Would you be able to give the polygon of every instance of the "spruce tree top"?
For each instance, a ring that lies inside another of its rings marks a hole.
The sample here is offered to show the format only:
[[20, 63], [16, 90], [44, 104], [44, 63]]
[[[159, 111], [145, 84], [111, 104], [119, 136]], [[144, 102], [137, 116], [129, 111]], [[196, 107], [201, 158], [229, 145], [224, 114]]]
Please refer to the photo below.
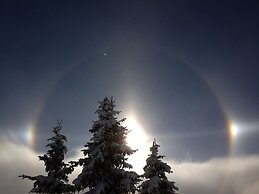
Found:
[[111, 96], [111, 99], [105, 97], [104, 100], [99, 102], [99, 107], [96, 112], [98, 116], [98, 120], [94, 122], [92, 127], [89, 131], [94, 135], [85, 146], [89, 149], [84, 150], [84, 154], [95, 160], [99, 160], [106, 163], [111, 165], [110, 168], [132, 168], [132, 166], [126, 162], [127, 158], [124, 157], [127, 155], [132, 155], [135, 151], [130, 148], [127, 144], [126, 140], [126, 136], [128, 133], [128, 129], [120, 125], [125, 119], [118, 120], [116, 116], [121, 112], [115, 110], [115, 102]]
[[144, 176], [147, 178], [154, 177], [152, 176], [157, 176], [160, 178], [164, 178], [166, 177], [165, 173], [171, 173], [171, 167], [165, 163], [160, 160], [165, 157], [161, 155], [158, 155], [158, 148], [161, 146], [156, 143], [156, 139], [154, 139], [152, 147], [150, 147], [151, 154], [149, 156], [146, 160], [146, 165], [144, 168]]
[[36, 193], [58, 194], [69, 193], [74, 191], [72, 185], [68, 184], [68, 175], [72, 173], [73, 169], [72, 167], [64, 162], [64, 156], [67, 152], [67, 148], [64, 144], [67, 140], [66, 136], [62, 135], [61, 132], [62, 127], [61, 122], [58, 121], [58, 125], [55, 127], [53, 129], [54, 136], [47, 140], [51, 142], [45, 146], [50, 149], [43, 156], [39, 156], [39, 160], [44, 161], [45, 165], [45, 171], [47, 172], [47, 176], [43, 175], [34, 176], [22, 175], [18, 177], [27, 178], [34, 181], [33, 189], [29, 192]]
[[64, 170], [69, 170], [65, 167], [68, 165], [64, 163], [64, 157], [67, 152], [67, 148], [64, 144], [67, 140], [66, 136], [62, 134], [61, 135], [62, 124], [63, 123], [58, 121], [58, 125], [55, 127], [53, 127], [53, 130], [54, 136], [47, 140], [51, 142], [45, 146], [50, 148], [47, 152], [47, 154], [42, 155], [44, 156], [39, 156], [39, 159], [44, 161], [45, 165], [45, 171], [48, 172], [48, 176], [53, 177], [55, 177], [61, 180], [63, 180], [67, 182], [68, 180], [67, 172], [64, 172]]
[[161, 147], [157, 144], [155, 139], [154, 139], [152, 147], [150, 149], [151, 153], [147, 159], [146, 160], [146, 165], [144, 168], [144, 172], [143, 176], [145, 179], [139, 187], [141, 189], [139, 189], [141, 194], [175, 194], [178, 189], [174, 184], [176, 184], [175, 183], [168, 180], [166, 176], [166, 173], [172, 173], [171, 168], [168, 164], [160, 160], [164, 158], [164, 156], [158, 154], [158, 148]]
[[125, 194], [133, 192], [136, 190], [136, 184], [138, 181], [138, 173], [126, 171], [125, 168], [133, 168], [127, 161], [127, 156], [132, 154], [136, 151], [132, 149], [127, 145], [126, 138], [129, 130], [121, 125], [121, 124], [125, 119], [118, 120], [116, 116], [121, 112], [115, 110], [115, 101], [111, 98], [106, 98], [99, 102], [99, 106], [96, 112], [98, 119], [94, 121], [92, 127], [89, 131], [93, 135], [89, 142], [85, 144], [85, 148], [83, 151], [85, 158], [79, 159], [79, 164], [83, 166], [83, 170], [73, 182], [75, 185], [78, 191], [86, 189], [90, 190], [85, 193], [94, 194]]

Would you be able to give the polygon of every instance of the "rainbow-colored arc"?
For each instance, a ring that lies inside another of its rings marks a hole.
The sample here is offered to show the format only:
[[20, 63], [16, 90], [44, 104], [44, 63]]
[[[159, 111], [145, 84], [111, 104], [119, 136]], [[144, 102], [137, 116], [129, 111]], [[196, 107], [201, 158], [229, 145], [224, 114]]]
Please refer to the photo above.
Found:
[[61, 73], [54, 82], [50, 88], [49, 91], [45, 97], [42, 101], [38, 109], [36, 116], [34, 120], [31, 124], [28, 130], [28, 140], [30, 148], [34, 149], [35, 148], [36, 140], [36, 134], [38, 123], [41, 117], [43, 110], [48, 99], [51, 95], [60, 82], [64, 79], [64, 77], [68, 74], [77, 66], [82, 62], [84, 58], [80, 58], [63, 70]]
[[[215, 90], [209, 80], [193, 66], [189, 63], [182, 59], [178, 60], [181, 61], [200, 77], [201, 79], [206, 85], [214, 96], [217, 102], [218, 103], [224, 118], [227, 124], [226, 128], [228, 136], [228, 155], [231, 156], [232, 154], [234, 143], [235, 133], [234, 135], [233, 122], [229, 118], [219, 97], [215, 91]], [[30, 147], [33, 148], [35, 147], [36, 136], [37, 126], [39, 121], [41, 117], [42, 111], [44, 108], [46, 102], [60, 82], [64, 79], [64, 77], [68, 74], [84, 60], [85, 58], [81, 58], [72, 64], [66, 69], [61, 73], [61, 74], [55, 81], [39, 107], [38, 113], [35, 118], [34, 121], [29, 128], [29, 139], [28, 137]], [[164, 52], [169, 56], [172, 57], [176, 57], [175, 55], [171, 56], [172, 54], [167, 51]], [[95, 55], [90, 55], [91, 58]]]

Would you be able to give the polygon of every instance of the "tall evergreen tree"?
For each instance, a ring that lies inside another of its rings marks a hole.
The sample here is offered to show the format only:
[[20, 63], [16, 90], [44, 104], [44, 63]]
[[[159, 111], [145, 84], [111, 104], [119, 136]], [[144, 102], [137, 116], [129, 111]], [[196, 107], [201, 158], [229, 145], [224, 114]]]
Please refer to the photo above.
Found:
[[127, 161], [126, 156], [132, 154], [137, 150], [133, 150], [126, 144], [126, 137], [128, 133], [128, 129], [120, 125], [126, 119], [118, 120], [116, 116], [121, 112], [115, 110], [115, 101], [111, 98], [104, 98], [104, 100], [99, 102], [99, 107], [96, 112], [98, 116], [98, 120], [94, 121], [92, 127], [89, 131], [93, 136], [85, 146], [85, 150], [82, 150], [85, 158], [79, 159], [79, 164], [83, 167], [82, 171], [74, 181], [75, 187], [78, 191], [86, 189], [86, 194], [126, 194], [133, 193], [137, 190], [136, 185], [139, 181], [139, 176], [134, 171], [126, 171], [125, 168], [133, 168]]
[[165, 173], [172, 173], [171, 168], [168, 164], [161, 161], [161, 159], [165, 157], [164, 156], [158, 155], [158, 148], [161, 147], [157, 144], [155, 139], [154, 139], [152, 147], [150, 149], [151, 153], [147, 159], [146, 161], [146, 165], [144, 168], [144, 172], [143, 176], [145, 179], [141, 184], [139, 187], [140, 194], [175, 194], [178, 189], [175, 185], [175, 183], [168, 180]]
[[64, 144], [67, 140], [66, 136], [62, 135], [61, 132], [62, 127], [61, 122], [58, 121], [58, 125], [55, 127], [53, 129], [54, 136], [47, 140], [51, 142], [45, 146], [50, 148], [44, 156], [39, 156], [39, 160], [43, 161], [45, 164], [45, 170], [47, 173], [47, 175], [39, 175], [35, 176], [21, 175], [18, 177], [26, 178], [34, 181], [33, 187], [30, 192], [35, 193], [55, 194], [72, 193], [74, 189], [72, 185], [68, 184], [68, 175], [73, 172], [73, 168], [71, 165], [64, 163], [64, 156], [67, 151], [67, 147]]

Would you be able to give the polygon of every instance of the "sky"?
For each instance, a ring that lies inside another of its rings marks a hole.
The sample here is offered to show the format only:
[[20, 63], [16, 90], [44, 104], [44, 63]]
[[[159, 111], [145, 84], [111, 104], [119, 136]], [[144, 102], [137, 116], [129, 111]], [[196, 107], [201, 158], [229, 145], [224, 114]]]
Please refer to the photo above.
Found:
[[[68, 139], [67, 145], [68, 149], [67, 160], [78, 158], [81, 149], [91, 137], [89, 130], [93, 121], [97, 119], [95, 112], [98, 107], [98, 101], [111, 96], [115, 99], [121, 118], [125, 117], [129, 120], [125, 125], [132, 130], [132, 146], [138, 150], [137, 158], [130, 160], [137, 165], [138, 159], [143, 158], [140, 164], [144, 164], [154, 137], [160, 146], [160, 151], [175, 172], [169, 176], [179, 188], [179, 194], [199, 193], [224, 194], [256, 194], [259, 189], [259, 89], [259, 66], [258, 62], [259, 44], [259, 1], [186, 1], [168, 0], [108, 1], [11, 1], [0, 1], [0, 93], [0, 188], [3, 194], [27, 193], [33, 185], [29, 182], [18, 179], [17, 175], [43, 173], [44, 165], [36, 157], [46, 151], [47, 139], [52, 136], [52, 127], [56, 125], [58, 120], [62, 120], [64, 133]], [[140, 173], [143, 165], [136, 166]]]

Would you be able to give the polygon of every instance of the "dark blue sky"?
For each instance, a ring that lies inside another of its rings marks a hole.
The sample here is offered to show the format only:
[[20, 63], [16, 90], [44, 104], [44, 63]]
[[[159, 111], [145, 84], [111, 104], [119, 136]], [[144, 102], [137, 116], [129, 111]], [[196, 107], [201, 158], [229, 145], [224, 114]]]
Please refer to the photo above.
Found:
[[233, 121], [239, 126], [240, 132], [236, 146], [236, 153], [241, 155], [258, 154], [259, 122], [259, 66], [258, 62], [259, 44], [259, 5], [258, 1], [134, 1], [54, 1], [0, 1], [0, 62], [1, 66], [0, 77], [0, 134], [4, 136], [10, 134], [18, 134], [32, 122], [36, 125], [35, 150], [42, 150], [57, 119], [63, 119], [64, 130], [69, 140], [69, 150], [82, 145], [89, 139], [88, 130], [91, 126], [91, 121], [97, 118], [94, 112], [97, 108], [97, 101], [106, 96], [114, 96], [122, 117], [132, 110], [143, 124], [147, 133], [161, 141], [160, 146], [168, 156], [180, 160], [204, 160], [220, 156], [226, 156], [229, 151], [229, 140], [226, 123]]

